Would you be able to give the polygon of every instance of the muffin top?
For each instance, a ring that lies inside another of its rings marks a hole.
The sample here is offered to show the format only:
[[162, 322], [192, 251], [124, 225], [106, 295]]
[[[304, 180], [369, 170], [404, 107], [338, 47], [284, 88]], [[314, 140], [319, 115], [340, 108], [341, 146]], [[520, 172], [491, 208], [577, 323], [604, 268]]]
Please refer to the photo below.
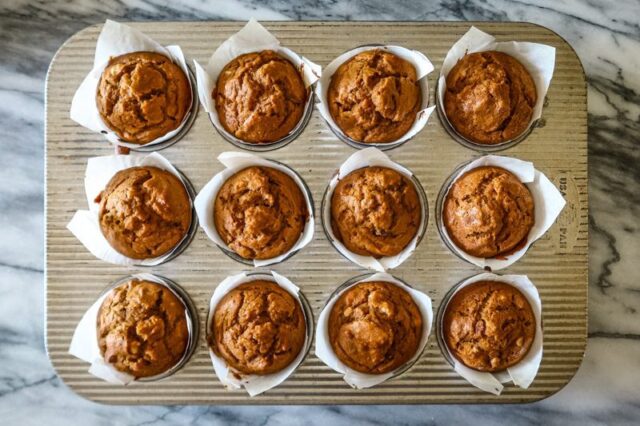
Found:
[[422, 100], [421, 90], [418, 84], [416, 71], [411, 63], [391, 53], [380, 50], [371, 50], [360, 53], [341, 65], [332, 76], [327, 95], [330, 114], [341, 130], [348, 136], [357, 141], [367, 143], [388, 143], [401, 138], [413, 125]]
[[306, 325], [304, 316], [299, 302], [283, 288], [273, 282], [262, 280], [257, 280], [239, 285], [227, 293], [216, 306], [210, 327], [209, 344], [213, 351], [227, 362], [229, 366], [241, 373], [263, 375], [275, 373], [283, 369], [293, 362], [300, 352], [304, 344], [306, 335]]
[[389, 282], [376, 281], [357, 284], [342, 293], [332, 308], [330, 313], [328, 326], [330, 343], [336, 355], [345, 365], [359, 372], [371, 374], [383, 374], [394, 370], [403, 365], [413, 357], [418, 349], [422, 334], [423, 320], [418, 307], [406, 290]]
[[373, 166], [355, 170], [338, 182], [331, 199], [331, 224], [334, 235], [349, 250], [357, 254], [379, 258], [398, 254], [410, 243], [417, 233], [421, 220], [422, 213], [419, 197], [414, 185], [409, 179], [393, 169]]
[[99, 220], [102, 233], [114, 249], [125, 256], [135, 259], [146, 259], [161, 256], [175, 247], [187, 233], [192, 219], [192, 210], [190, 198], [181, 180], [170, 172], [151, 166], [127, 168], [116, 173], [95, 201], [100, 203], [99, 212]]
[[105, 299], [99, 310], [97, 320], [98, 343], [104, 359], [118, 370], [132, 375], [137, 378], [153, 376], [163, 373], [175, 365], [182, 359], [189, 341], [189, 334], [186, 315], [186, 308], [176, 295], [165, 286], [157, 283], [134, 279], [113, 289]]
[[520, 248], [524, 244], [534, 223], [534, 205], [533, 198], [528, 188], [514, 175], [508, 171], [499, 167], [485, 166], [470, 170], [457, 179], [450, 188], [445, 200], [443, 210], [443, 221], [450, 238], [461, 250], [473, 256], [487, 258], [505, 255]]
[[103, 72], [99, 82], [96, 101], [99, 113], [105, 124], [123, 140], [130, 143], [143, 144], [150, 142], [178, 128], [189, 111], [192, 101], [189, 81], [183, 70], [165, 55], [152, 52], [134, 52], [112, 58]]
[[301, 236], [309, 214], [305, 199], [300, 188], [290, 176], [274, 168], [254, 166], [242, 170], [230, 177], [221, 187], [214, 202], [214, 221], [217, 232], [225, 243], [240, 256], [246, 259], [269, 259], [280, 255], [291, 249]]
[[447, 119], [459, 133], [466, 138], [481, 144], [496, 144], [516, 138], [529, 127], [537, 97], [536, 86], [530, 74], [520, 62], [511, 56], [497, 51], [488, 51], [469, 54], [460, 59], [446, 77], [446, 89], [444, 97], [444, 105]]
[[288, 59], [271, 50], [266, 50], [255, 53], [250, 53], [239, 56], [226, 65], [219, 76], [213, 94], [220, 122], [227, 131], [243, 141], [251, 143], [267, 143], [276, 141], [288, 135], [296, 126], [302, 117], [308, 94], [301, 74]]
[[525, 296], [516, 288], [508, 284], [492, 281], [480, 281], [468, 285], [459, 290], [451, 299], [446, 308], [443, 321], [443, 334], [447, 345], [453, 356], [468, 367], [480, 371], [495, 372], [503, 370], [518, 363], [528, 352], [536, 334], [536, 321], [531, 307]]

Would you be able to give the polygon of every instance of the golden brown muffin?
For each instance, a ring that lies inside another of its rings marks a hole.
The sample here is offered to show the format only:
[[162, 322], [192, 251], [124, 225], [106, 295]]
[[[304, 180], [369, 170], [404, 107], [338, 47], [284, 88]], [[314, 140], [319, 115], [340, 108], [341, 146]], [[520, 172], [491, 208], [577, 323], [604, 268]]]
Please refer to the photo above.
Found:
[[228, 247], [245, 259], [271, 259], [290, 250], [302, 235], [309, 213], [305, 199], [300, 188], [290, 176], [274, 168], [253, 166], [242, 170], [230, 177], [221, 187], [214, 202], [214, 222], [217, 232]]
[[359, 372], [371, 374], [383, 374], [394, 370], [406, 363], [415, 355], [419, 347], [422, 334], [423, 320], [418, 307], [406, 290], [392, 283], [375, 281], [357, 284], [341, 294], [330, 312], [328, 327], [330, 344], [338, 358], [347, 366]]
[[161, 54], [152, 52], [134, 52], [112, 58], [103, 72], [98, 86], [97, 97], [97, 107], [103, 122], [124, 141], [137, 144], [145, 144], [163, 136], [181, 125], [191, 106], [192, 98], [189, 81], [183, 70], [169, 58]]
[[357, 254], [379, 258], [399, 254], [411, 241], [418, 231], [422, 214], [420, 200], [415, 187], [409, 179], [393, 169], [382, 167], [366, 167], [354, 171], [338, 182], [331, 199], [331, 224], [334, 235], [349, 250]]
[[184, 355], [189, 341], [189, 334], [186, 315], [186, 307], [173, 292], [162, 284], [134, 279], [115, 288], [104, 300], [99, 310], [97, 320], [98, 342], [103, 358], [118, 370], [132, 375], [137, 378], [153, 376], [163, 373], [178, 363]]
[[454, 357], [468, 367], [480, 371], [495, 372], [503, 370], [518, 363], [528, 352], [536, 334], [536, 321], [531, 307], [525, 296], [517, 288], [504, 283], [492, 281], [480, 281], [464, 287], [452, 297], [446, 308], [443, 320], [443, 333], [447, 346]]
[[472, 256], [489, 258], [507, 254], [520, 248], [526, 243], [528, 234], [534, 223], [534, 205], [533, 198], [528, 188], [514, 175], [508, 171], [499, 167], [485, 166], [468, 171], [455, 181], [449, 190], [443, 208], [443, 221], [449, 236], [456, 246]]
[[125, 256], [135, 259], [145, 259], [158, 257], [170, 251], [182, 240], [187, 233], [192, 219], [192, 208], [189, 196], [183, 184], [178, 177], [167, 171], [154, 167], [147, 166], [124, 169], [115, 174], [95, 201], [100, 203], [99, 212], [99, 220], [102, 233], [114, 249]]
[[251, 143], [267, 143], [276, 141], [288, 135], [296, 126], [302, 117], [307, 99], [308, 93], [301, 74], [289, 60], [270, 49], [256, 53], [250, 53], [239, 56], [226, 65], [219, 76], [213, 94], [220, 122], [227, 131], [243, 141]]
[[446, 89], [444, 97], [444, 105], [447, 118], [456, 130], [466, 138], [481, 144], [496, 144], [516, 138], [529, 127], [537, 97], [536, 86], [530, 74], [520, 62], [511, 56], [497, 51], [488, 51], [469, 54], [459, 60], [446, 77]]
[[242, 284], [232, 290], [221, 299], [215, 309], [210, 328], [209, 344], [213, 351], [222, 358], [234, 369], [241, 373], [263, 375], [275, 373], [283, 369], [293, 362], [300, 352], [304, 344], [306, 336], [306, 325], [304, 316], [299, 302], [283, 288], [272, 281], [258, 280]]
[[348, 136], [357, 141], [367, 143], [388, 143], [401, 138], [413, 125], [422, 101], [422, 94], [418, 84], [416, 71], [411, 63], [391, 53], [380, 50], [370, 50], [358, 54], [340, 66], [332, 76], [327, 95], [330, 114], [340, 129]]

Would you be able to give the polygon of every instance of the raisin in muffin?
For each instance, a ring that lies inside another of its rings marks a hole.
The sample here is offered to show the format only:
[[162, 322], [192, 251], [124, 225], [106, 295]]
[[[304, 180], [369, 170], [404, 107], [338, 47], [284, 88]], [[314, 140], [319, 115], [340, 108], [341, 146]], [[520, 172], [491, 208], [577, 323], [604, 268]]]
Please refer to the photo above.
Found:
[[443, 209], [443, 222], [450, 238], [457, 247], [472, 256], [490, 258], [511, 253], [526, 244], [528, 235], [534, 223], [534, 205], [533, 198], [528, 188], [512, 173], [499, 167], [485, 166], [468, 171], [455, 181], [447, 193]]
[[479, 281], [466, 286], [456, 292], [447, 305], [443, 319], [443, 333], [445, 342], [453, 356], [468, 367], [480, 371], [495, 372], [503, 370], [516, 364], [524, 358], [530, 349], [536, 333], [536, 321], [531, 306], [526, 298], [517, 288], [505, 283], [493, 281]]
[[342, 293], [332, 308], [329, 318], [328, 327], [330, 344], [337, 357], [347, 366], [359, 372], [370, 374], [382, 374], [393, 371], [413, 358], [419, 347], [422, 334], [423, 320], [418, 307], [406, 290], [389, 282], [375, 281], [356, 284]]
[[97, 327], [99, 348], [106, 362], [110, 363], [119, 371], [130, 374], [137, 378], [149, 377], [163, 373], [173, 367], [183, 358], [189, 342], [189, 334], [185, 306], [172, 291], [163, 285], [153, 282], [134, 279], [113, 289], [103, 302], [98, 312]]
[[417, 233], [421, 222], [422, 213], [420, 200], [414, 185], [409, 179], [393, 169], [373, 166], [355, 170], [339, 181], [331, 197], [331, 224], [334, 235], [350, 251], [357, 254], [379, 258], [398, 254], [410, 243]]
[[444, 96], [444, 105], [447, 118], [457, 132], [469, 140], [482, 144], [498, 144], [518, 137], [529, 127], [537, 97], [536, 86], [529, 72], [518, 60], [507, 54], [495, 51], [485, 51], [466, 55], [458, 61], [446, 77], [446, 90]]
[[170, 172], [151, 166], [127, 168], [116, 173], [96, 200], [100, 202], [99, 213], [99, 223], [103, 234], [112, 247], [121, 254], [133, 259], [146, 259], [162, 256], [179, 244], [188, 232], [192, 218], [192, 210], [191, 201], [186, 189], [180, 179]]
[[360, 53], [341, 65], [332, 76], [327, 95], [329, 111], [333, 119], [344, 134], [354, 140], [365, 143], [385, 143], [392, 142], [402, 137], [413, 125], [422, 101], [422, 96], [415, 69], [411, 63], [391, 53], [378, 49]]
[[103, 72], [99, 81], [96, 103], [103, 122], [124, 141], [136, 144], [145, 144], [163, 136], [179, 127], [190, 110], [192, 99], [192, 93], [188, 78], [182, 69], [166, 56], [158, 53], [150, 52], [134, 52], [112, 58]]
[[219, 235], [229, 248], [245, 259], [268, 259], [276, 257], [290, 250], [301, 236], [309, 214], [305, 198], [299, 186], [288, 174], [274, 168], [253, 166], [236, 173], [225, 182], [217, 193], [214, 204], [214, 224]]
[[241, 55], [227, 64], [219, 75], [216, 86], [212, 94], [220, 122], [227, 131], [243, 141], [256, 144], [274, 142], [288, 135], [296, 126], [302, 117], [308, 95], [301, 73], [288, 59], [271, 50], [267, 50], [259, 52]]
[[224, 296], [216, 306], [210, 326], [209, 344], [214, 353], [221, 357], [237, 372], [248, 374], [266, 375], [280, 371], [292, 363], [303, 348], [306, 336], [306, 323], [299, 301], [276, 283], [263, 280], [258, 280], [238, 285]]

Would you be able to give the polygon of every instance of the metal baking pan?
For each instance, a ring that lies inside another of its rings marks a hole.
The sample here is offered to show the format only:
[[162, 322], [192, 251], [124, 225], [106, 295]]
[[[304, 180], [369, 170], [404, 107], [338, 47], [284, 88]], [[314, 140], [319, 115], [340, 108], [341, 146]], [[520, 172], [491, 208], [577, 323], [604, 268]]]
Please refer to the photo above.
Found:
[[[311, 351], [299, 369], [285, 383], [252, 399], [243, 390], [227, 391], [214, 376], [203, 332], [195, 352], [184, 368], [168, 379], [152, 383], [135, 383], [126, 387], [110, 385], [87, 373], [88, 365], [66, 353], [74, 330], [82, 315], [109, 282], [140, 269], [110, 265], [94, 258], [65, 227], [76, 210], [86, 205], [82, 180], [88, 157], [113, 154], [113, 147], [101, 137], [70, 121], [69, 110], [73, 93], [92, 66], [95, 44], [101, 25], [90, 26], [73, 36], [59, 49], [50, 66], [46, 87], [46, 345], [51, 362], [61, 379], [78, 394], [99, 402], [117, 404], [326, 404], [501, 403], [530, 402], [552, 395], [569, 382], [582, 361], [586, 342], [587, 316], [588, 195], [587, 190], [587, 98], [584, 71], [573, 49], [557, 33], [530, 23], [378, 22], [266, 22], [262, 23], [278, 37], [284, 45], [322, 65], [354, 46], [377, 43], [397, 44], [424, 52], [437, 67], [430, 77], [430, 87], [435, 88], [439, 67], [448, 49], [472, 24], [504, 41], [515, 40], [539, 42], [557, 47], [556, 66], [543, 115], [545, 126], [536, 128], [523, 142], [500, 153], [531, 161], [559, 187], [568, 202], [556, 224], [515, 264], [502, 272], [528, 275], [537, 286], [543, 302], [544, 355], [538, 375], [529, 390], [508, 385], [499, 397], [479, 391], [456, 374], [441, 354], [434, 332], [419, 362], [401, 376], [368, 390], [352, 390], [337, 373], [325, 366]], [[428, 231], [413, 256], [391, 273], [432, 296], [435, 311], [448, 290], [462, 279], [481, 271], [450, 252], [440, 238], [433, 219], [436, 197], [444, 181], [458, 165], [480, 155], [454, 141], [434, 114], [425, 128], [406, 144], [387, 152], [391, 158], [414, 172], [426, 191], [430, 207]], [[337, 139], [315, 109], [307, 126], [298, 138], [285, 147], [259, 155], [286, 163], [303, 176], [315, 199], [320, 201], [332, 174], [355, 149]], [[329, 295], [344, 281], [366, 272], [342, 257], [327, 240], [318, 219], [313, 242], [294, 257], [272, 268], [290, 278], [305, 292], [316, 318]], [[211, 292], [224, 277], [249, 268], [222, 254], [200, 230], [189, 247], [176, 259], [148, 270], [178, 282], [196, 303], [202, 330]], [[193, 126], [181, 141], [161, 151], [198, 189], [224, 167], [215, 160], [220, 152], [239, 149], [222, 138], [214, 129], [204, 111], [200, 108]], [[245, 24], [240, 22], [153, 22], [132, 24], [164, 44], [180, 44], [189, 60], [206, 61], [216, 47]]]

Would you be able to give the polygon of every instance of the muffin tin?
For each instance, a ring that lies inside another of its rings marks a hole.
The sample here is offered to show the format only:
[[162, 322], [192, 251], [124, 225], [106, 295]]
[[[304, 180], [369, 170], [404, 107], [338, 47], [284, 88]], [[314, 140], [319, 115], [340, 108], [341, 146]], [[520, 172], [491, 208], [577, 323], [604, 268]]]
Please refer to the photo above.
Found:
[[[84, 29], [62, 45], [51, 64], [47, 78], [46, 95], [46, 346], [51, 361], [60, 378], [80, 395], [99, 402], [118, 404], [321, 404], [498, 403], [531, 402], [553, 394], [567, 384], [581, 363], [586, 343], [588, 226], [586, 85], [583, 70], [574, 50], [554, 32], [530, 23], [265, 22], [265, 26], [287, 46], [323, 66], [344, 51], [363, 44], [393, 43], [425, 53], [438, 69], [448, 49], [472, 24], [502, 40], [528, 40], [556, 46], [556, 67], [543, 116], [547, 126], [537, 128], [523, 141], [502, 154], [531, 161], [555, 183], [568, 201], [556, 224], [515, 264], [502, 272], [528, 275], [539, 290], [543, 305], [544, 355], [538, 375], [529, 390], [508, 386], [499, 397], [479, 391], [455, 373], [443, 356], [433, 333], [419, 361], [402, 375], [368, 390], [354, 390], [310, 352], [298, 370], [286, 382], [252, 399], [243, 390], [228, 391], [215, 379], [205, 339], [202, 332], [193, 357], [174, 375], [157, 383], [134, 383], [126, 387], [110, 385], [87, 373], [87, 364], [66, 353], [76, 324], [107, 283], [137, 270], [108, 264], [94, 258], [65, 228], [75, 210], [85, 205], [83, 179], [87, 158], [113, 154], [113, 147], [100, 136], [77, 125], [69, 119], [69, 106], [75, 90], [92, 65], [94, 49], [101, 24]], [[295, 256], [273, 267], [302, 288], [315, 318], [339, 284], [366, 272], [341, 256], [327, 240], [318, 219], [313, 241]], [[434, 114], [426, 127], [408, 142], [387, 152], [391, 159], [413, 171], [432, 201], [446, 180], [458, 164], [476, 158], [478, 154], [454, 141]], [[267, 154], [300, 172], [316, 200], [321, 200], [330, 178], [354, 149], [337, 139], [315, 109], [306, 128], [293, 142]], [[219, 281], [246, 268], [214, 248], [203, 232], [197, 232], [193, 241], [180, 257], [153, 268], [152, 272], [178, 282], [196, 304], [201, 329], [205, 320], [211, 293]], [[445, 294], [458, 282], [481, 271], [452, 254], [439, 237], [437, 227], [430, 225], [415, 253], [401, 266], [389, 272], [432, 297], [435, 314]], [[213, 129], [205, 112], [200, 108], [193, 126], [180, 141], [161, 152], [199, 188], [224, 167], [214, 157], [230, 148], [229, 143]], [[244, 26], [238, 22], [151, 22], [130, 24], [165, 44], [180, 44], [189, 60], [206, 61], [213, 47]], [[434, 224], [434, 208], [429, 209], [429, 223]], [[431, 88], [435, 86], [436, 72], [429, 76]]]

